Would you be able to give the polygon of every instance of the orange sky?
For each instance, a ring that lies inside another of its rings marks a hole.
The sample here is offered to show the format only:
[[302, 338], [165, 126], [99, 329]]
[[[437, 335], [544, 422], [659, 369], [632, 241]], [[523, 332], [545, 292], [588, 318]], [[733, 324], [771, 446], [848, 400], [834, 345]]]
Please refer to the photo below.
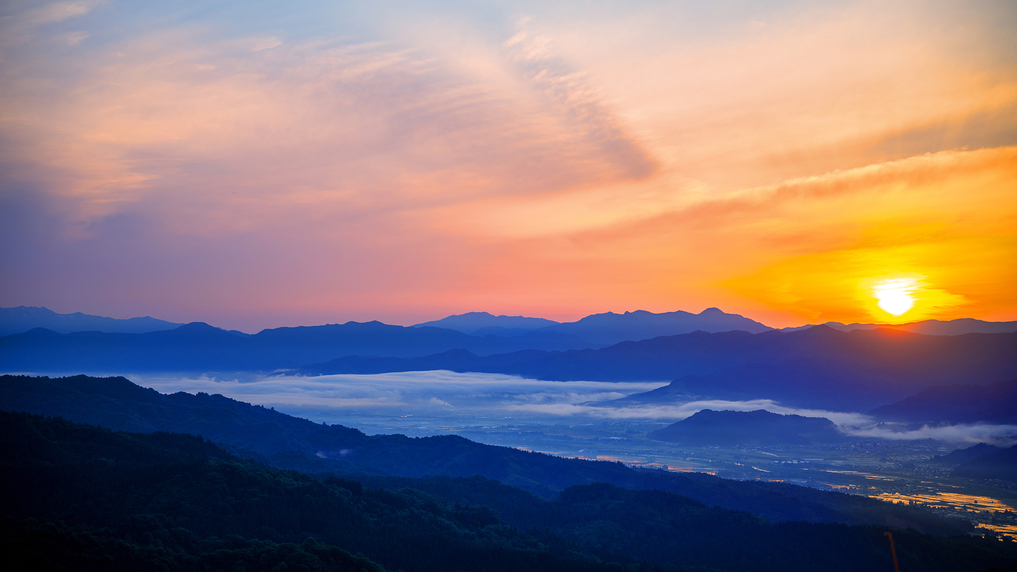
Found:
[[[778, 327], [825, 321], [890, 322], [966, 317], [1017, 321], [1017, 35], [1017, 8], [1011, 2], [781, 3], [584, 3], [581, 8], [498, 1], [478, 6], [438, 2], [355, 6], [306, 1], [281, 12], [270, 3], [223, 3], [214, 8], [83, 2], [11, 2], [0, 20], [0, 259], [4, 268], [0, 306], [31, 305], [119, 317], [142, 315], [242, 329], [374, 319], [405, 325], [470, 310], [570, 320], [602, 311], [724, 308]], [[872, 285], [893, 278], [913, 281], [914, 306], [898, 318], [877, 307]]]

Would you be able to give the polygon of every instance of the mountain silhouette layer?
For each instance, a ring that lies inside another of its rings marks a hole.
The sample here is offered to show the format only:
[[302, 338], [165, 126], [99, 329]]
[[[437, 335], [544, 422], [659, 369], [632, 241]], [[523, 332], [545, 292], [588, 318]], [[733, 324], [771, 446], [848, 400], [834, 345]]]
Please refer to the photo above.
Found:
[[31, 307], [22, 306], [13, 308], [0, 308], [0, 336], [27, 332], [35, 328], [45, 328], [58, 333], [67, 333], [89, 331], [116, 333], [141, 333], [167, 330], [177, 328], [180, 324], [148, 317], [138, 317], [127, 319], [117, 319], [80, 313], [59, 314], [44, 307]]
[[487, 312], [469, 312], [464, 314], [452, 315], [442, 319], [417, 324], [412, 327], [436, 327], [456, 330], [467, 334], [484, 333], [507, 332], [511, 335], [516, 335], [548, 326], [558, 325], [558, 322], [541, 318], [535, 318], [519, 316], [495, 316]]
[[638, 341], [657, 337], [691, 333], [698, 331], [713, 333], [719, 332], [742, 331], [752, 333], [759, 333], [771, 330], [768, 326], [736, 314], [728, 314], [716, 308], [709, 308], [698, 314], [681, 311], [662, 313], [653, 313], [642, 310], [620, 314], [610, 312], [592, 315], [575, 322], [547, 326], [539, 331], [552, 331], [579, 337], [600, 345], [611, 345], [626, 341]]
[[970, 423], [985, 422], [1017, 425], [1017, 379], [982, 385], [959, 384], [953, 385], [939, 385], [928, 388], [899, 402], [873, 409], [870, 414], [881, 420], [921, 423]]
[[[198, 322], [167, 330], [133, 334], [84, 331], [55, 336], [59, 333], [46, 327], [0, 337], [0, 371], [72, 372], [175, 371], [197, 372], [218, 371], [268, 371], [294, 368], [350, 356], [398, 358], [420, 357], [452, 350], [463, 350], [482, 356], [527, 350], [560, 351], [603, 347], [603, 340], [643, 339], [663, 332], [691, 331], [692, 325], [676, 325], [679, 314], [691, 317], [699, 326], [708, 321], [713, 329], [732, 329], [756, 323], [739, 316], [708, 310], [697, 316], [681, 312], [658, 314], [643, 312], [591, 316], [561, 331], [544, 327], [533, 329], [487, 327], [473, 335], [453, 329], [421, 325], [410, 327], [388, 325], [377, 321], [268, 329], [252, 335], [229, 331]], [[448, 318], [480, 319], [480, 323], [495, 323], [479, 315]], [[577, 334], [590, 333], [593, 341]]]
[[773, 399], [788, 405], [821, 409], [864, 411], [904, 399], [934, 385], [965, 383], [985, 384], [1017, 377], [1017, 334], [969, 334], [961, 336], [928, 336], [884, 329], [843, 332], [822, 326], [794, 332], [771, 331], [753, 335], [746, 332], [692, 333], [617, 344], [606, 348], [550, 352], [530, 351], [480, 357], [459, 352], [408, 359], [374, 358], [344, 358], [296, 370], [302, 374], [375, 373], [440, 369], [461, 372], [501, 373], [554, 381], [592, 380], [599, 381], [672, 381], [668, 386], [621, 400], [618, 404], [666, 404], [701, 399]]
[[[960, 335], [972, 333], [1008, 333], [1017, 332], [1017, 321], [1001, 322], [991, 322], [968, 318], [963, 318], [952, 320], [927, 320], [904, 324], [871, 324], [859, 323], [845, 324], [838, 322], [828, 322], [822, 325], [842, 331], [851, 331], [859, 329], [869, 330], [879, 328], [885, 328], [927, 335]], [[783, 328], [782, 331], [793, 331], [811, 328], [816, 325], [807, 325], [798, 327]]]
[[20, 334], [0, 337], [0, 371], [78, 372], [83, 371], [117, 372], [158, 371], [170, 372], [259, 371], [293, 368], [342, 356], [420, 356], [461, 348], [480, 354], [510, 352], [535, 346], [554, 350], [587, 347], [586, 342], [555, 333], [530, 333], [515, 337], [479, 337], [448, 329], [427, 327], [415, 328], [387, 325], [380, 322], [351, 323], [264, 330], [255, 335], [237, 334], [202, 323], [187, 324], [171, 330], [138, 334], [116, 334], [97, 332], [81, 332], [62, 334], [39, 328]]

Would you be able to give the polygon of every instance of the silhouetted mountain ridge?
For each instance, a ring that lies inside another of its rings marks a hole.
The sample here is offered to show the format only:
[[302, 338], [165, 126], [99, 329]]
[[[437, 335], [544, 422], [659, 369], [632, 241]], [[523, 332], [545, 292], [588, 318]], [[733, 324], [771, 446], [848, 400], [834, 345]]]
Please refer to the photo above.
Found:
[[476, 334], [479, 330], [482, 334], [491, 333], [500, 330], [510, 331], [516, 334], [558, 324], [558, 322], [541, 318], [536, 318], [520, 316], [507, 316], [503, 315], [495, 316], [487, 312], [469, 312], [463, 314], [453, 315], [437, 320], [417, 324], [411, 327], [437, 327], [451, 329], [470, 334]]
[[698, 314], [682, 311], [655, 313], [640, 310], [618, 314], [611, 312], [591, 315], [574, 322], [547, 326], [539, 331], [553, 331], [577, 336], [599, 345], [611, 345], [626, 341], [639, 341], [658, 337], [692, 333], [698, 331], [714, 333], [720, 332], [741, 331], [752, 333], [759, 333], [771, 330], [768, 326], [736, 314], [728, 314], [716, 308], [709, 308]]
[[[462, 355], [447, 359], [437, 356], [415, 359], [357, 359], [357, 373], [443, 369], [462, 372], [501, 373], [548, 380], [643, 381], [675, 380], [667, 387], [621, 400], [626, 402], [671, 403], [703, 398], [742, 399], [768, 398], [799, 407], [862, 411], [903, 399], [936, 384], [966, 382], [984, 384], [1017, 377], [1017, 334], [969, 334], [961, 336], [927, 336], [886, 329], [841, 332], [824, 326], [788, 333], [773, 331], [755, 334], [740, 331], [715, 333], [698, 332], [616, 344], [607, 348], [546, 352], [536, 351], [473, 357]], [[296, 372], [310, 374], [353, 373], [350, 363], [343, 359], [302, 368]]]
[[950, 466], [954, 466], [965, 463], [985, 454], [1001, 450], [1000, 448], [986, 443], [979, 443], [970, 447], [962, 449], [957, 449], [945, 455], [935, 455], [928, 462]]
[[869, 414], [883, 420], [922, 423], [974, 423], [981, 422], [1011, 424], [1017, 424], [1017, 378], [983, 385], [958, 384], [934, 386], [901, 401], [874, 409]]
[[12, 308], [0, 308], [0, 336], [26, 332], [35, 328], [43, 328], [60, 333], [68, 333], [84, 331], [100, 331], [110, 333], [140, 333], [178, 328], [181, 324], [174, 323], [146, 316], [127, 319], [119, 319], [85, 314], [78, 312], [70, 314], [59, 314], [44, 307], [19, 306]]
[[[1017, 332], [1017, 321], [1001, 322], [991, 322], [969, 318], [950, 320], [927, 320], [904, 324], [886, 324], [858, 323], [846, 324], [839, 322], [827, 322], [821, 325], [842, 331], [851, 331], [859, 329], [868, 330], [880, 328], [892, 329], [927, 335], [962, 335], [972, 333], [1008, 333]], [[791, 332], [815, 327], [818, 325], [804, 325], [804, 326], [784, 328], [780, 331]]]
[[0, 337], [0, 371], [42, 371], [46, 372], [89, 371], [167, 371], [190, 372], [226, 371], [269, 371], [297, 367], [345, 356], [375, 356], [418, 357], [458, 349], [484, 355], [517, 351], [537, 346], [542, 348], [563, 349], [589, 346], [586, 342], [564, 334], [531, 332], [518, 337], [472, 336], [453, 330], [432, 327], [410, 328], [388, 325], [376, 321], [264, 330], [254, 335], [239, 335], [201, 323], [189, 324], [170, 330], [137, 334], [114, 334], [98, 332], [77, 332], [68, 334], [42, 333], [38, 330]]

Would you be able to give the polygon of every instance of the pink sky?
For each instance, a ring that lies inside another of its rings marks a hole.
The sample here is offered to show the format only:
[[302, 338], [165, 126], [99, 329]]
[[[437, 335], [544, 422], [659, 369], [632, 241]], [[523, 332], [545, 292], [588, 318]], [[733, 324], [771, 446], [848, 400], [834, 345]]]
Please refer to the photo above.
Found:
[[[242, 329], [374, 319], [405, 325], [471, 310], [569, 320], [605, 310], [698, 311], [714, 305], [779, 327], [828, 320], [876, 322], [940, 318], [1017, 319], [1017, 8], [1011, 2], [781, 3], [589, 3], [570, 8], [529, 2], [364, 4], [298, 3], [284, 10], [267, 3], [156, 6], [84, 1], [8, 3], [0, 21], [0, 229], [0, 307], [28, 305], [126, 318], [141, 315]], [[896, 319], [874, 306], [872, 284], [903, 277], [916, 281], [914, 310]]]

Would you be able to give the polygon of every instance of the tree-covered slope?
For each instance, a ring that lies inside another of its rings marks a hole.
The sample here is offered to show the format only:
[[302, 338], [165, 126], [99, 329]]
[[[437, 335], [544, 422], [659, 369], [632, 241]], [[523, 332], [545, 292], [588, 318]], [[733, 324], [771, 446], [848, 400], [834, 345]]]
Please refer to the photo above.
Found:
[[[413, 488], [371, 487], [341, 475], [322, 478], [272, 468], [234, 456], [198, 437], [168, 433], [128, 434], [37, 416], [4, 413], [0, 415], [0, 467], [9, 485], [0, 490], [0, 543], [7, 558], [14, 554], [37, 569], [270, 570], [281, 569], [332, 570], [476, 571], [555, 570], [728, 570], [765, 571], [886, 569], [891, 560], [883, 528], [805, 523], [774, 524], [745, 512], [711, 508], [689, 498], [662, 491], [631, 491], [605, 484], [572, 486], [550, 501], [517, 490], [508, 495], [516, 508], [508, 517], [475, 499], [502, 497], [506, 487], [483, 479], [432, 478], [405, 482]], [[1017, 555], [1017, 545], [974, 537], [934, 538], [894, 530], [902, 570], [976, 570], [1009, 565]]]
[[[364, 490], [358, 482], [334, 478], [321, 480], [296, 472], [278, 470], [233, 456], [199, 437], [168, 433], [129, 434], [47, 418], [5, 413], [0, 414], [0, 463], [8, 485], [0, 491], [0, 511], [6, 518], [4, 548], [38, 555], [38, 559], [69, 560], [38, 550], [49, 545], [66, 554], [82, 551], [94, 559], [121, 541], [126, 544], [123, 563], [148, 563], [171, 569], [235, 569], [236, 561], [256, 561], [265, 558], [309, 560], [310, 569], [331, 570], [330, 562], [338, 562], [340, 570], [378, 570], [375, 560], [391, 570], [420, 571], [467, 570], [604, 570], [606, 566], [565, 549], [553, 552], [532, 536], [523, 536], [503, 525], [497, 516], [448, 505], [435, 497], [412, 490]], [[39, 520], [77, 528], [77, 541], [73, 529], [37, 526]], [[354, 552], [366, 554], [369, 558], [350, 556]]]
[[337, 425], [323, 425], [217, 395], [180, 393], [165, 395], [140, 387], [123, 378], [0, 376], [0, 409], [56, 416], [118, 430], [183, 432], [199, 435], [222, 445], [238, 454], [256, 458], [277, 467], [316, 473], [335, 471], [358, 474], [415, 477], [442, 475], [461, 477], [481, 475], [551, 499], [567, 486], [604, 482], [631, 489], [658, 489], [688, 496], [710, 506], [748, 511], [770, 520], [877, 524], [904, 522], [928, 533], [949, 534], [968, 530], [960, 521], [940, 518], [920, 509], [844, 494], [817, 490], [781, 483], [727, 480], [707, 475], [635, 470], [620, 463], [571, 459], [476, 443], [457, 436], [410, 438], [402, 435], [368, 436], [357, 430]]

